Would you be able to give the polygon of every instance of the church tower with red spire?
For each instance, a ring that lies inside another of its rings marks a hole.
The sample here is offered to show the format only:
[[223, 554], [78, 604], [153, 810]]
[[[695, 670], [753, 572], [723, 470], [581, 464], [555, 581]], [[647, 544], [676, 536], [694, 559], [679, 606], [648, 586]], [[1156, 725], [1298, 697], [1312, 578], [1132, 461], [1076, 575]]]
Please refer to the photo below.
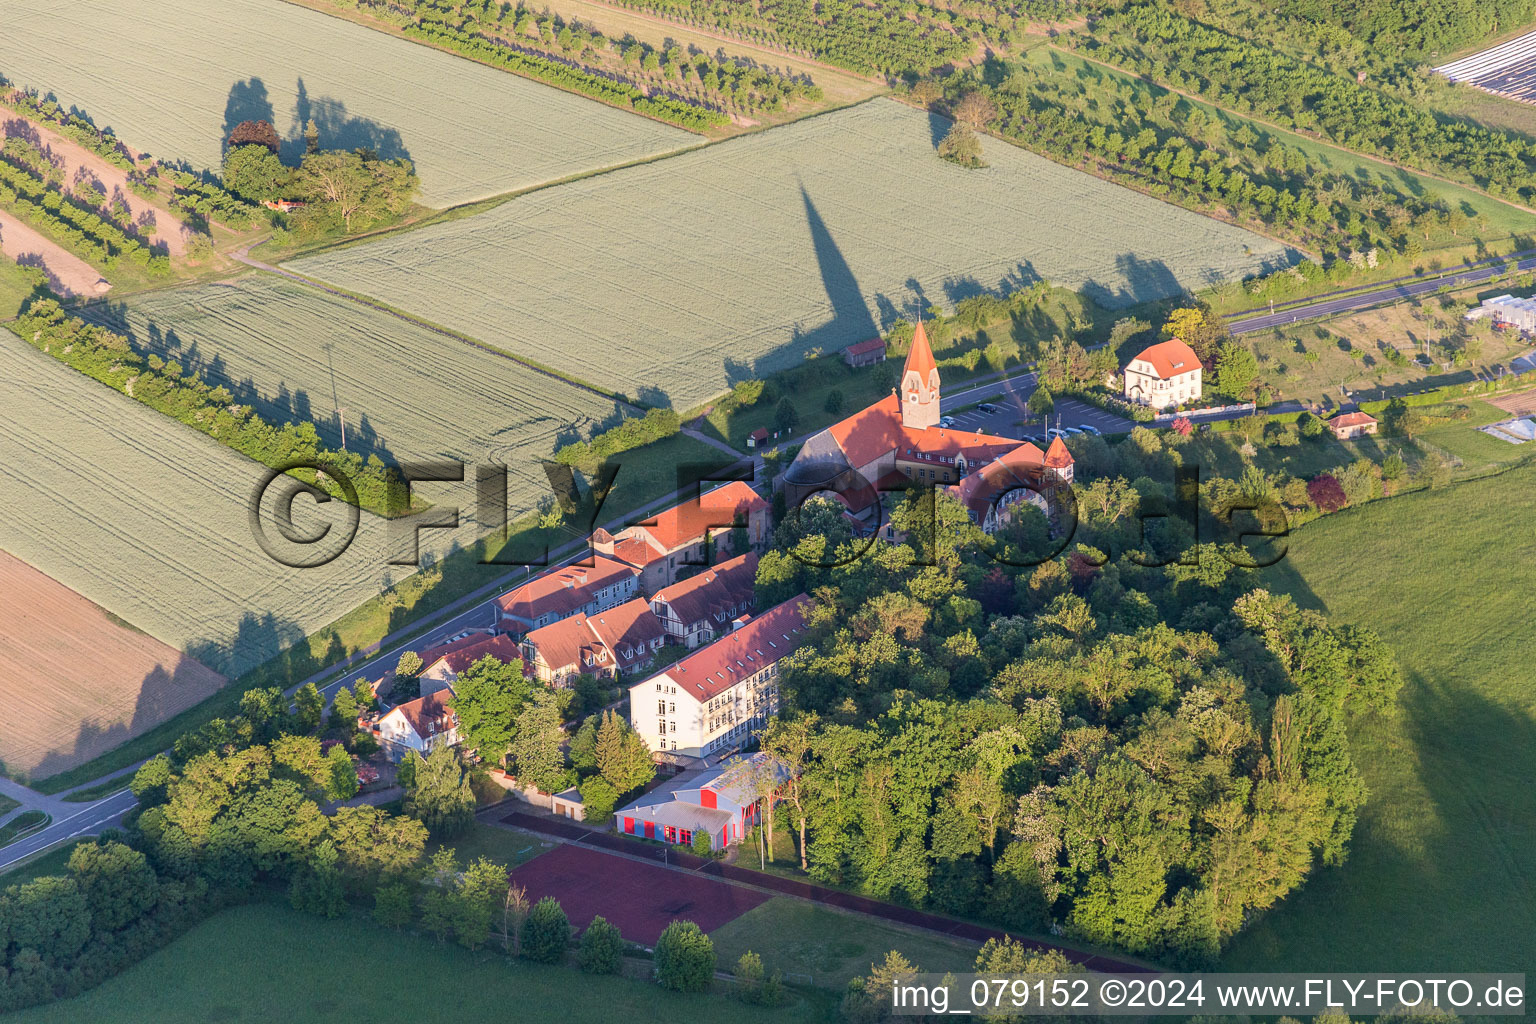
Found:
[[902, 422], [905, 427], [920, 429], [936, 427], [940, 418], [940, 375], [920, 318], [916, 325], [910, 349], [905, 362], [900, 389]]

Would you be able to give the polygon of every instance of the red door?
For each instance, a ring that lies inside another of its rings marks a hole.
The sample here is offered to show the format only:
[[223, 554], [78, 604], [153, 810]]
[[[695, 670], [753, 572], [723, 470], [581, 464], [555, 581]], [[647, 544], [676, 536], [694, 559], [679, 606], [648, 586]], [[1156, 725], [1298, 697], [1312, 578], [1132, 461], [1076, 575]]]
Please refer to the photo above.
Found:
[[646, 839], [655, 839], [655, 827], [654, 822], [646, 821], [644, 827], [644, 834]]

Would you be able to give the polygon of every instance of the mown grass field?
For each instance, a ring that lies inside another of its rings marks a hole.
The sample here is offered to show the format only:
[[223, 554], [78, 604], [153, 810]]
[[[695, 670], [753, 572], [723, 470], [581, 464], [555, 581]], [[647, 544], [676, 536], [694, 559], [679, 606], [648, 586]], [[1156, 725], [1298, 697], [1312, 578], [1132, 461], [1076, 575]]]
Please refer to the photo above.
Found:
[[348, 1024], [361, 1020], [390, 1024], [417, 1024], [448, 1019], [471, 1021], [515, 1020], [553, 1024], [598, 1024], [612, 1020], [767, 1021], [801, 1022], [827, 1019], [827, 1001], [800, 996], [790, 1007], [761, 1009], [729, 999], [721, 982], [711, 994], [685, 995], [670, 992], [647, 980], [583, 975], [573, 967], [541, 966], [507, 960], [500, 952], [472, 952], [411, 934], [394, 934], [361, 919], [326, 920], [299, 914], [282, 905], [255, 904], [223, 912], [103, 985], [77, 998], [12, 1014], [6, 1020], [19, 1024], [113, 1020], [114, 1024], [206, 1024], [211, 1021], [246, 1022], [292, 1021], [307, 1024]]
[[325, 446], [338, 450], [344, 438], [350, 451], [391, 461], [453, 459], [472, 465], [494, 460], [508, 465], [510, 504], [514, 515], [533, 510], [550, 488], [540, 463], [562, 445], [618, 422], [621, 413], [615, 402], [509, 358], [346, 299], [270, 275], [250, 274], [231, 281], [160, 293], [88, 310], [87, 317], [128, 334], [138, 348], [174, 360], [211, 383], [221, 384], [271, 422], [314, 421]]
[[1407, 681], [1395, 714], [1373, 716], [1353, 724], [1351, 747], [1370, 791], [1345, 865], [1317, 870], [1302, 888], [1238, 937], [1223, 960], [1227, 968], [1254, 970], [1525, 970], [1536, 957], [1536, 796], [1531, 773], [1536, 760], [1536, 597], [1531, 586], [1536, 544], [1528, 513], [1536, 467], [1524, 466], [1493, 477], [1379, 502], [1323, 518], [1291, 535], [1289, 556], [1262, 578], [1266, 585], [1326, 611], [1333, 619], [1375, 627], [1398, 652]]
[[303, 123], [315, 119], [325, 148], [371, 147], [384, 156], [409, 156], [418, 167], [426, 205], [449, 206], [692, 145], [696, 137], [657, 122], [305, 9], [269, 0], [164, 0], [149, 17], [134, 0], [65, 0], [42, 7], [8, 10], [0, 45], [0, 72], [18, 84], [54, 92], [132, 145], [167, 160], [217, 168], [229, 129], [243, 119], [267, 118], [290, 142], [283, 155], [294, 163], [303, 152]]
[[728, 969], [748, 950], [761, 956], [766, 972], [783, 971], [787, 980], [841, 992], [853, 976], [868, 975], [873, 964], [882, 961], [892, 949], [900, 952], [924, 972], [941, 973], [948, 971], [963, 973], [974, 970], [978, 947], [967, 942], [891, 925], [872, 918], [844, 913], [795, 898], [780, 896], [766, 902], [711, 933], [721, 965]]
[[688, 410], [745, 377], [762, 376], [872, 336], [897, 318], [986, 291], [1011, 290], [1041, 278], [1086, 292], [1103, 306], [1120, 307], [1204, 286], [1286, 260], [1285, 249], [1267, 239], [1139, 195], [992, 139], [984, 144], [990, 168], [971, 171], [939, 160], [934, 148], [949, 122], [887, 100], [878, 100], [682, 155], [522, 196], [487, 213], [296, 259], [290, 266], [306, 275], [369, 295], [612, 391]]

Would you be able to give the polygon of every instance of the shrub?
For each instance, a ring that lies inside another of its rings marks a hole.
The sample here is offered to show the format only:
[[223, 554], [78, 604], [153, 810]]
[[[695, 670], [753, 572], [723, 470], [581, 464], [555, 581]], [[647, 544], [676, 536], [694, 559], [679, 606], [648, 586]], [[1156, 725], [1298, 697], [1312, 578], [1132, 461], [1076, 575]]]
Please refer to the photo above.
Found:
[[594, 775], [581, 783], [580, 788], [586, 821], [600, 823], [611, 815], [619, 797], [617, 790], [605, 779], [599, 775]]
[[692, 921], [673, 921], [664, 931], [658, 941], [655, 954], [656, 978], [661, 987], [680, 992], [702, 992], [709, 988], [716, 966], [716, 955], [712, 940]]
[[693, 832], [692, 839], [692, 848], [695, 854], [702, 857], [710, 857], [712, 852], [712, 842], [709, 833], [701, 829]]
[[1308, 495], [1316, 507], [1323, 512], [1333, 512], [1345, 506], [1346, 500], [1343, 488], [1336, 477], [1330, 474], [1321, 474], [1309, 481], [1307, 488]]
[[595, 917], [581, 937], [578, 955], [579, 964], [582, 971], [594, 974], [617, 974], [622, 964], [623, 941], [618, 928], [600, 915]]
[[570, 942], [571, 928], [568, 919], [560, 904], [553, 897], [545, 897], [532, 907], [523, 923], [521, 931], [521, 954], [526, 958], [535, 962], [550, 964], [560, 963], [565, 957]]

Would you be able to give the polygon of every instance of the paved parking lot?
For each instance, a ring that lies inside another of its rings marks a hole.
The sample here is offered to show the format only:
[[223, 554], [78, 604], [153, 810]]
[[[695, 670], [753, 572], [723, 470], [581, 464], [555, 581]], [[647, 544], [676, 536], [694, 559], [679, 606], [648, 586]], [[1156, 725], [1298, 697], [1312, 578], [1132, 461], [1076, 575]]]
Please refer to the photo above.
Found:
[[1025, 404], [1027, 396], [1010, 395], [992, 402], [995, 407], [991, 413], [973, 409], [953, 415], [955, 428], [1015, 438], [1043, 437], [1047, 426], [1054, 427], [1059, 424], [1062, 428], [1089, 425], [1105, 434], [1129, 432], [1135, 424], [1131, 421], [1070, 398], [1057, 399], [1048, 425], [1029, 412]]

